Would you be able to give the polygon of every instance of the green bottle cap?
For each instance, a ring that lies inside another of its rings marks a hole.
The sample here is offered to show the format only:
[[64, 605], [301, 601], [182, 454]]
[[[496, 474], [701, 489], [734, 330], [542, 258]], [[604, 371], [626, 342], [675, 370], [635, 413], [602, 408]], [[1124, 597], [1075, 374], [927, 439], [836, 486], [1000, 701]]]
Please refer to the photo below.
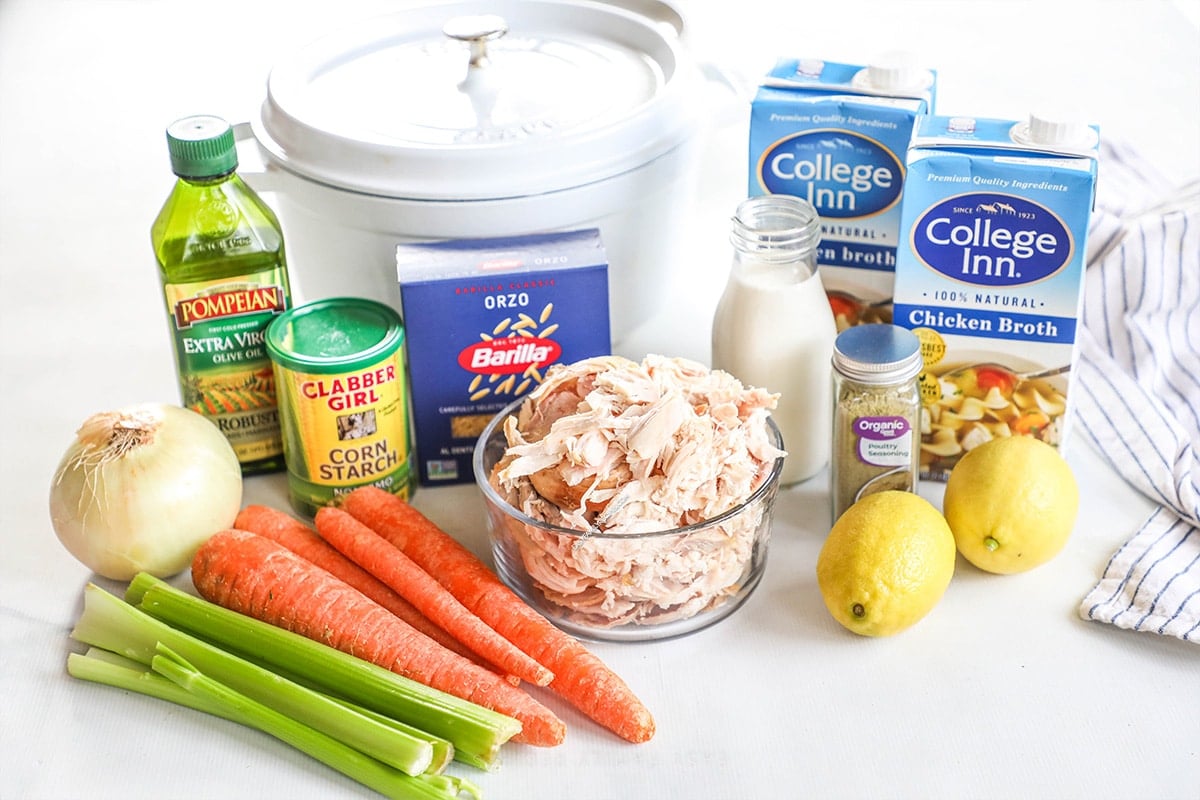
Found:
[[232, 172], [238, 165], [235, 140], [232, 128], [228, 122], [216, 116], [197, 115], [180, 119], [168, 126], [166, 133], [172, 169], [177, 176], [184, 178], [212, 178]]

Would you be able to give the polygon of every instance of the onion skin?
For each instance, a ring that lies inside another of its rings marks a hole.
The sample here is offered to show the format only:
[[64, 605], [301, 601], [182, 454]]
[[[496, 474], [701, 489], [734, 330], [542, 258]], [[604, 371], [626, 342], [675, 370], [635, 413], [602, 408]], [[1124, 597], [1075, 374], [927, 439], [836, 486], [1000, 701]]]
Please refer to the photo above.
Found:
[[198, 547], [213, 534], [233, 525], [242, 501], [242, 474], [236, 454], [216, 425], [196, 412], [177, 406], [151, 403], [96, 414], [84, 422], [60, 462], [51, 485], [49, 508], [53, 528], [62, 545], [78, 560], [101, 576], [125, 582], [142, 570], [162, 579], [186, 570]]

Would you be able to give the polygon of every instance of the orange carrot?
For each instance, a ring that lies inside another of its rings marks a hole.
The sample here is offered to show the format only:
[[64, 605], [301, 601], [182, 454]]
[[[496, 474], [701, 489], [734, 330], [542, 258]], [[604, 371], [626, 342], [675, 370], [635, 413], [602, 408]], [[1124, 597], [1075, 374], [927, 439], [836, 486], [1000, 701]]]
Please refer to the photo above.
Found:
[[655, 734], [654, 718], [625, 682], [577, 640], [559, 629], [521, 600], [477, 557], [404, 500], [375, 487], [362, 487], [342, 496], [340, 507], [396, 546], [440, 582], [468, 608], [505, 637], [552, 670], [555, 676], [549, 687], [589, 717], [630, 742], [645, 742]]
[[[448, 649], [490, 668], [492, 667], [389, 587], [370, 574], [322, 539], [312, 527], [282, 511], [267, 506], [249, 505], [240, 511], [234, 522], [234, 528], [249, 531], [273, 540], [344, 581], [387, 609], [416, 629]], [[515, 682], [517, 678], [511, 677], [509, 682]]]
[[346, 512], [332, 507], [323, 507], [316, 513], [315, 522], [318, 534], [341, 553], [410, 602], [423, 614], [434, 621], [481, 657], [509, 672], [538, 686], [545, 686], [551, 682], [553, 673], [496, 632], [465, 607], [448, 591], [400, 550]]
[[560, 745], [565, 735], [565, 725], [553, 712], [494, 673], [438, 645], [351, 586], [272, 540], [247, 531], [227, 530], [213, 535], [199, 548], [192, 564], [192, 581], [200, 595], [211, 602], [310, 638], [442, 691], [515, 718], [522, 723], [522, 730], [513, 740], [540, 746]]

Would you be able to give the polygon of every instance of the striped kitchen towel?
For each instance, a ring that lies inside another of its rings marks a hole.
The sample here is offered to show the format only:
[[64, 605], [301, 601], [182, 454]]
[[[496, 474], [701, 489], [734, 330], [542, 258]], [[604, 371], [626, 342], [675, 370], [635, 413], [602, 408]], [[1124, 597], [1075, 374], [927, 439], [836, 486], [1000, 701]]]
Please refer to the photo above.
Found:
[[1101, 154], [1097, 204], [1088, 239], [1088, 267], [1075, 389], [1078, 426], [1131, 485], [1161, 505], [1112, 556], [1098, 584], [1081, 600], [1080, 616], [1131, 630], [1152, 632], [1200, 643], [1200, 447], [1200, 180], [1174, 187], [1127, 146], [1104, 143]]

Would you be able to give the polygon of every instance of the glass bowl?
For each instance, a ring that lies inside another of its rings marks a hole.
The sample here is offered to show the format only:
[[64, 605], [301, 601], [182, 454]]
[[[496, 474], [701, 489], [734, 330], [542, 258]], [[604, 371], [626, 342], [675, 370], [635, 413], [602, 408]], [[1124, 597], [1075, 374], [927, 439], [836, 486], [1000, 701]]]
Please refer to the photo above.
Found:
[[[512, 505], [488, 481], [493, 467], [505, 454], [504, 419], [517, 412], [522, 400], [516, 400], [496, 415], [479, 437], [473, 455], [474, 474], [487, 508], [490, 545], [498, 575], [516, 594], [560, 628], [583, 639], [606, 641], [645, 641], [671, 638], [700, 630], [730, 615], [749, 597], [761, 579], [767, 560], [772, 514], [784, 458], [777, 458], [766, 480], [744, 502], [717, 517], [685, 527], [651, 533], [619, 534], [571, 529], [533, 519]], [[781, 435], [774, 422], [767, 417], [770, 442], [782, 449]]]

